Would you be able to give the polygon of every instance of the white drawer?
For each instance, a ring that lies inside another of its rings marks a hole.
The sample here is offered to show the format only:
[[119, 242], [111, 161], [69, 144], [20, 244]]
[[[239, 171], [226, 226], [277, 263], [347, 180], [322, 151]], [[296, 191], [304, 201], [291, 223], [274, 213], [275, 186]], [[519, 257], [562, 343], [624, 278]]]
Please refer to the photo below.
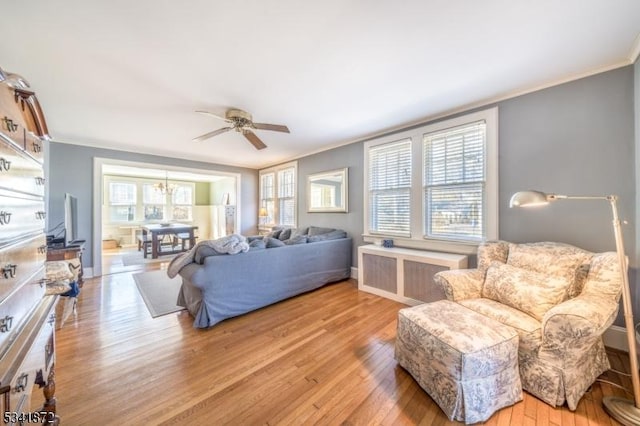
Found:
[[44, 232], [45, 222], [46, 216], [44, 202], [43, 198], [36, 198], [0, 189], [0, 247], [11, 243], [25, 235]]
[[25, 155], [19, 148], [0, 139], [0, 188], [27, 193], [42, 197], [44, 194], [45, 183], [42, 165]]
[[46, 247], [44, 233], [22, 241], [17, 244], [0, 249], [0, 304], [23, 285], [43, 266], [46, 259]]

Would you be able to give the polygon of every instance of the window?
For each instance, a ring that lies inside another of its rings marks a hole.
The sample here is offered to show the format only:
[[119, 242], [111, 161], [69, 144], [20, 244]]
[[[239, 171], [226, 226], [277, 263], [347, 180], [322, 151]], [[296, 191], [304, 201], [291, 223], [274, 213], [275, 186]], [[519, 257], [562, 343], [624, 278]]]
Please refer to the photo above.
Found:
[[295, 224], [296, 209], [295, 194], [295, 168], [288, 168], [283, 170], [278, 171], [277, 177], [278, 183], [278, 224], [285, 225], [294, 226]]
[[272, 168], [260, 171], [260, 207], [266, 208], [267, 212], [267, 218], [261, 218], [261, 223], [271, 226], [276, 225], [296, 226], [297, 206], [297, 163], [293, 162]]
[[263, 219], [264, 223], [269, 224], [275, 224], [275, 202], [274, 204], [275, 196], [274, 189], [275, 175], [274, 171], [269, 173], [265, 173], [260, 176], [260, 206], [266, 208], [267, 213], [267, 217]]
[[144, 221], [150, 221], [163, 220], [165, 216], [166, 195], [161, 192], [154, 187], [154, 184], [146, 183], [143, 186], [143, 201]]
[[127, 222], [132, 223], [178, 221], [192, 221], [195, 192], [195, 184], [191, 182], [174, 182], [169, 186], [174, 189], [168, 193], [160, 192], [155, 186], [158, 180], [145, 178], [105, 176], [105, 197], [108, 201], [108, 216], [110, 222], [118, 223]]
[[425, 135], [423, 143], [424, 153], [424, 201], [426, 238], [442, 238], [480, 240], [485, 236], [483, 220], [483, 203], [485, 183], [485, 169], [486, 123], [482, 121], [458, 127]]
[[127, 222], [135, 220], [136, 210], [136, 201], [137, 197], [136, 192], [137, 187], [134, 183], [120, 182], [109, 182], [109, 217], [112, 222]]
[[365, 241], [372, 242], [388, 237], [394, 238], [398, 246], [473, 253], [476, 245], [482, 240], [498, 238], [497, 173], [498, 169], [497, 140], [497, 107], [382, 137], [365, 143], [365, 180], [367, 187], [365, 193]]
[[178, 184], [171, 197], [172, 203], [172, 216], [174, 220], [191, 221], [194, 201], [193, 198], [193, 186], [181, 184]]
[[372, 147], [369, 152], [369, 232], [376, 234], [410, 236], [410, 211], [411, 189], [411, 143], [410, 139], [400, 140]]

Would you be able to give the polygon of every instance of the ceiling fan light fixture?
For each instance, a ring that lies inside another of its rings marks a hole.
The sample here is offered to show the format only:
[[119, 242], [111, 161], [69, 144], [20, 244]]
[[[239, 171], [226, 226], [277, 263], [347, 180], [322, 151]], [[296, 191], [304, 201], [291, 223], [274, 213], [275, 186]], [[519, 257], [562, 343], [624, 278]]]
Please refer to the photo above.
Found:
[[[201, 141], [233, 129], [237, 132], [242, 134], [256, 149], [263, 149], [267, 147], [257, 135], [252, 130], [265, 130], [289, 133], [288, 127], [283, 125], [270, 124], [266, 123], [253, 123], [252, 114], [239, 109], [233, 108], [226, 111], [224, 120], [230, 123], [231, 127], [222, 128], [202, 135], [193, 139], [195, 141]], [[203, 114], [212, 116], [221, 119], [218, 115], [205, 111], [197, 110], [196, 112]]]

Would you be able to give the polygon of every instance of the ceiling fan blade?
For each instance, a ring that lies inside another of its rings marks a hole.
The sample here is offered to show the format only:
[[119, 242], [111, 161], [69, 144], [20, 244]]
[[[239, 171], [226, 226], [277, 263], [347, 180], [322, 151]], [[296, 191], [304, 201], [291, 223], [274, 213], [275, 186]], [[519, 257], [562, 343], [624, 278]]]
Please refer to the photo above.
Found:
[[249, 130], [245, 130], [242, 132], [245, 137], [255, 148], [259, 150], [267, 147], [258, 137], [257, 135]]
[[222, 117], [220, 116], [210, 112], [208, 111], [198, 110], [195, 112], [213, 117], [227, 122], [229, 122], [231, 121], [224, 117]]
[[193, 141], [198, 142], [202, 141], [233, 129], [231, 128], [233, 127], [225, 127], [205, 134], [200, 136], [193, 139]]
[[270, 124], [264, 123], [253, 123], [253, 128], [261, 130], [268, 130], [282, 132], [290, 133], [290, 132], [287, 126], [283, 125]]

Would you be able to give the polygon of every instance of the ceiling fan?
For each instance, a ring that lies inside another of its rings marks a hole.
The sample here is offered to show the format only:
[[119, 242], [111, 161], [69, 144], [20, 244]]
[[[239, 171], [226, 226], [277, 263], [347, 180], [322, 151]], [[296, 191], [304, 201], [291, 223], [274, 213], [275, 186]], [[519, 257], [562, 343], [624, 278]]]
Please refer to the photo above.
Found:
[[232, 130], [240, 133], [258, 150], [266, 148], [266, 146], [252, 130], [267, 130], [290, 133], [287, 126], [281, 125], [261, 123], [253, 123], [251, 114], [239, 109], [230, 109], [225, 112], [225, 117], [221, 117], [213, 113], [206, 111], [196, 111], [196, 112], [214, 117], [231, 124], [230, 126], [221, 128], [217, 130], [207, 133], [193, 139], [195, 141], [202, 141], [226, 132]]

